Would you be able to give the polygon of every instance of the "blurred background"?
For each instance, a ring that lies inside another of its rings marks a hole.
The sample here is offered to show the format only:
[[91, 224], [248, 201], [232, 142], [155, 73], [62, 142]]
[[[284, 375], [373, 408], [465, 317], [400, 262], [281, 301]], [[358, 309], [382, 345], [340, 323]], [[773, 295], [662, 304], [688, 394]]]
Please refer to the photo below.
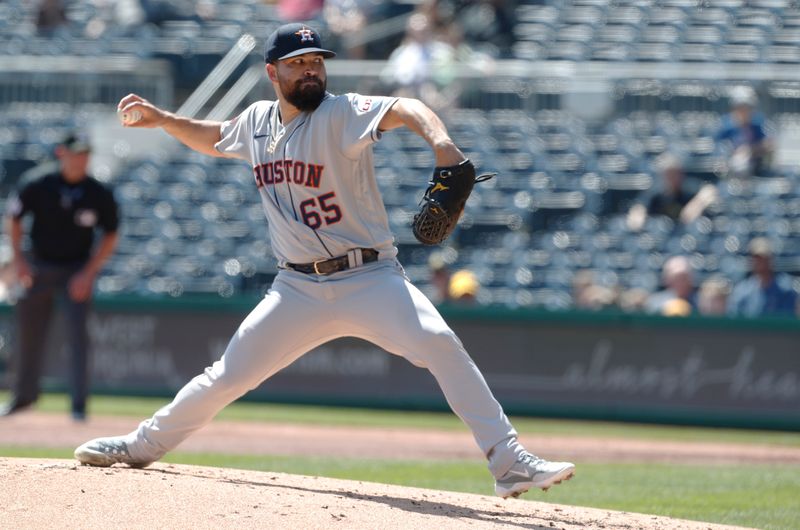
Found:
[[[524, 329], [552, 332], [555, 321], [563, 333], [543, 341], [541, 347], [557, 356], [577, 331], [592, 339], [588, 345], [574, 345], [575, 359], [588, 362], [580, 379], [571, 363], [552, 370], [568, 394], [591, 379], [594, 355], [614, 336], [652, 325], [624, 354], [639, 361], [654, 348], [647, 337], [674, 351], [649, 358], [662, 370], [681, 366], [705, 350], [731, 375], [717, 397], [779, 399], [796, 428], [800, 392], [796, 319], [800, 272], [800, 4], [793, 0], [401, 0], [210, 1], [158, 0], [4, 0], [0, 10], [0, 204], [10, 197], [22, 172], [51, 157], [55, 145], [68, 130], [86, 128], [93, 139], [92, 174], [113, 186], [122, 211], [120, 245], [97, 282], [98, 300], [148, 300], [154, 303], [200, 300], [210, 308], [230, 307], [236, 300], [252, 301], [265, 292], [277, 269], [249, 167], [238, 162], [204, 157], [176, 144], [159, 132], [122, 129], [113, 113], [120, 98], [131, 91], [184, 114], [226, 120], [254, 101], [273, 97], [263, 72], [263, 40], [277, 25], [305, 20], [339, 56], [327, 62], [329, 91], [418, 96], [441, 115], [454, 139], [481, 171], [497, 171], [500, 176], [475, 188], [458, 229], [444, 246], [432, 248], [417, 244], [410, 227], [434, 160], [423, 140], [405, 130], [388, 133], [375, 147], [377, 177], [408, 277], [459, 323], [472, 319], [489, 328], [493, 319], [519, 323], [521, 345], [535, 341]], [[593, 390], [620, 390], [629, 398], [635, 391], [612, 378]], [[14, 303], [13, 275], [6, 265], [4, 298]], [[476, 343], [476, 357], [498, 360], [487, 338], [485, 348]], [[0, 242], [0, 261], [8, 263], [11, 256], [6, 235]], [[773, 355], [757, 372], [744, 372], [755, 366], [763, 349]], [[525, 389], [523, 383], [497, 377], [496, 385]], [[641, 391], [663, 395], [664, 371], [658, 383]], [[660, 317], [686, 317], [678, 327]], [[589, 329], [580, 315], [598, 315]], [[774, 286], [766, 295], [752, 283]]]
[[[458, 233], [440, 250], [418, 246], [409, 227], [434, 158], [425, 144], [408, 131], [388, 135], [375, 147], [379, 183], [410, 279], [437, 300], [452, 298], [441, 277], [463, 269], [472, 272], [475, 303], [511, 307], [648, 309], [647, 296], [667, 287], [662, 268], [671, 256], [682, 255], [689, 260], [691, 310], [700, 311], [696, 297], [705, 280], [714, 280], [722, 297], [750, 272], [748, 246], [753, 237], [766, 237], [774, 246], [774, 268], [793, 275], [800, 271], [800, 199], [797, 195], [800, 127], [800, 7], [788, 0], [698, 2], [690, 1], [405, 1], [205, 2], [141, 0], [117, 1], [0, 2], [0, 85], [1, 191], [5, 199], [24, 170], [52, 155], [53, 146], [69, 128], [89, 128], [95, 143], [94, 175], [113, 184], [124, 213], [122, 244], [98, 283], [99, 293], [180, 296], [186, 293], [209, 293], [224, 297], [262, 291], [276, 271], [249, 168], [234, 161], [210, 160], [147, 131], [125, 131], [112, 121], [115, 103], [131, 91], [169, 108], [227, 119], [255, 100], [272, 97], [263, 72], [263, 37], [283, 21], [304, 20], [324, 31], [324, 41], [340, 55], [329, 63], [329, 91], [410, 95], [424, 100], [444, 117], [454, 138], [481, 170], [499, 172], [500, 177], [475, 189]], [[737, 96], [751, 105], [769, 144], [756, 165], [733, 152], [752, 145], [723, 131]], [[663, 153], [674, 155], [683, 180], [674, 196], [656, 162]], [[707, 183], [717, 191], [697, 213], [681, 216], [682, 206]], [[668, 194], [666, 208], [647, 208], [657, 194]], [[255, 43], [237, 43], [245, 33], [255, 36]], [[792, 276], [788, 288], [800, 290], [800, 280]]]

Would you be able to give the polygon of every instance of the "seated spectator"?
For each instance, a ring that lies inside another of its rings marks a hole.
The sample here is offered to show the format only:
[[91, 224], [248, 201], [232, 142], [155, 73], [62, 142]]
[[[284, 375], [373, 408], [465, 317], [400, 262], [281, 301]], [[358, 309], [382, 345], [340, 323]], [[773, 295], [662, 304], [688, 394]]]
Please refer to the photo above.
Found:
[[323, 8], [324, 0], [278, 0], [277, 5], [278, 14], [282, 21], [287, 22], [297, 22], [308, 21], [319, 15]]
[[719, 276], [713, 276], [703, 281], [699, 289], [697, 303], [699, 313], [706, 316], [724, 316], [727, 312], [727, 306], [731, 288], [730, 283], [726, 278]]
[[723, 118], [722, 126], [715, 136], [719, 153], [725, 158], [727, 165], [727, 173], [729, 177], [743, 178], [768, 175], [774, 147], [772, 139], [768, 136], [763, 115], [757, 111], [758, 99], [756, 93], [751, 87], [739, 86], [732, 90], [730, 96], [730, 113]]
[[641, 287], [634, 287], [620, 292], [618, 305], [621, 311], [628, 313], [640, 313], [645, 311], [647, 300], [651, 293], [647, 290]]
[[382, 76], [384, 81], [395, 89], [395, 95], [419, 98], [435, 108], [443, 106], [438, 100], [445, 96], [441, 95], [437, 77], [440, 75], [440, 70], [453, 60], [455, 51], [442, 35], [435, 31], [427, 15], [415, 12], [407, 21], [406, 33], [402, 43], [391, 53]]
[[616, 306], [617, 294], [615, 290], [606, 286], [601, 285], [595, 282], [594, 273], [590, 270], [583, 270], [577, 272], [573, 278], [572, 285], [573, 306], [577, 309], [596, 311], [610, 308]]
[[474, 305], [477, 300], [477, 296], [480, 289], [480, 284], [476, 276], [473, 272], [466, 269], [461, 269], [453, 274], [450, 279], [449, 288], [449, 298], [453, 303], [461, 305]]
[[37, 11], [36, 26], [40, 34], [47, 35], [52, 34], [54, 30], [68, 23], [66, 14], [66, 10], [61, 0], [40, 0]]
[[717, 191], [715, 186], [711, 184], [705, 184], [695, 195], [686, 188], [684, 168], [680, 158], [670, 153], [664, 153], [655, 161], [655, 166], [661, 181], [652, 191], [648, 191], [629, 211], [627, 221], [628, 226], [631, 230], [638, 231], [642, 229], [648, 216], [661, 215], [686, 224], [690, 223], [702, 214], [705, 209], [717, 199]]
[[463, 38], [472, 47], [479, 49], [492, 57], [510, 57], [514, 40], [514, 13], [516, 2], [504, 0], [423, 0], [416, 11], [424, 13], [431, 19], [438, 31], [446, 33], [456, 27]]
[[[148, 10], [153, 3], [169, 4], [170, 9], [176, 8], [176, 2], [171, 2], [152, 0], [117, 0], [113, 2], [96, 2], [92, 14], [92, 18], [86, 24], [84, 31], [84, 36], [93, 39], [97, 39], [109, 32], [117, 32], [123, 29], [134, 30], [140, 27], [148, 20]], [[192, 2], [190, 8], [199, 10], [208, 2]]]
[[447, 264], [441, 252], [432, 252], [429, 257], [428, 262], [430, 273], [430, 283], [433, 288], [433, 292], [429, 294], [429, 298], [434, 304], [438, 304], [448, 302], [450, 297], [449, 293], [451, 274]]
[[462, 27], [453, 21], [445, 23], [435, 17], [436, 10], [429, 10], [424, 3], [408, 18], [404, 37], [401, 43], [393, 50], [381, 75], [382, 82], [390, 87], [396, 96], [419, 98], [434, 109], [448, 108], [457, 105], [458, 99], [464, 90], [469, 84], [461, 78], [465, 71], [475, 71], [487, 76], [492, 74], [495, 68], [495, 62], [489, 54], [474, 50], [464, 38]]
[[689, 302], [680, 298], [674, 298], [667, 301], [663, 306], [660, 313], [664, 316], [671, 317], [688, 317], [693, 311], [693, 309]]
[[342, 50], [342, 57], [350, 59], [366, 59], [367, 53], [366, 45], [361, 44], [352, 47], [348, 42], [348, 37], [359, 33], [369, 25], [370, 18], [368, 10], [370, 3], [358, 0], [328, 0], [323, 2], [322, 16], [331, 35], [335, 50]]
[[696, 309], [696, 295], [694, 285], [694, 279], [692, 267], [687, 257], [683, 256], [673, 256], [666, 261], [662, 269], [662, 281], [666, 288], [653, 294], [646, 300], [645, 309], [648, 313], [665, 315], [670, 316], [687, 315]]
[[775, 272], [773, 264], [773, 254], [771, 245], [768, 239], [760, 237], [752, 240], [749, 246], [751, 273], [748, 277], [735, 285], [728, 306], [728, 314], [732, 316], [750, 317], [773, 316], [792, 316], [796, 314], [797, 295], [792, 286], [792, 280], [789, 275]]

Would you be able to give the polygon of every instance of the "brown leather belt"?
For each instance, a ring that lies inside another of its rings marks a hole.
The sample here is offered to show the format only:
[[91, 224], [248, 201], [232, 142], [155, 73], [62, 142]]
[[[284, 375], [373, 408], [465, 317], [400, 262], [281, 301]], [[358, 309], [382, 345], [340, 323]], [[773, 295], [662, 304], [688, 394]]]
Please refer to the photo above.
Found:
[[377, 250], [369, 248], [356, 249], [347, 254], [352, 254], [360, 251], [361, 259], [359, 264], [357, 256], [345, 255], [325, 260], [321, 260], [310, 263], [301, 264], [285, 263], [286, 268], [307, 274], [326, 275], [356, 267], [360, 265], [377, 261], [379, 254]]

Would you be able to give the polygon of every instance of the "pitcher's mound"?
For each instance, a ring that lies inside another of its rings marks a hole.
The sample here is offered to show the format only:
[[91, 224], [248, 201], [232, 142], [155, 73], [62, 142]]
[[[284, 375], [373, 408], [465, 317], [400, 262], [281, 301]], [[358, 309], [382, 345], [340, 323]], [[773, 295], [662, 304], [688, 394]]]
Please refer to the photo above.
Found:
[[124, 467], [92, 468], [65, 460], [0, 458], [0, 495], [3, 505], [0, 515], [0, 528], [38, 528], [53, 527], [76, 528], [188, 528], [317, 528], [321, 529], [432, 528], [438, 530], [471, 528], [588, 529], [712, 529], [730, 527], [644, 515], [467, 494], [316, 477], [159, 463], [141, 471]]

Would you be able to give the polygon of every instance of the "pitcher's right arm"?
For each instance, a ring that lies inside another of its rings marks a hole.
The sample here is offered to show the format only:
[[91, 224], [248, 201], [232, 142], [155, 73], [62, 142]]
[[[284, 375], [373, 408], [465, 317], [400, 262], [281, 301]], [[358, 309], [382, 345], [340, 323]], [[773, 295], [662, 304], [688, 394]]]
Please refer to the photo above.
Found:
[[210, 156], [223, 157], [225, 156], [213, 147], [220, 139], [220, 130], [221, 122], [205, 120], [199, 120], [183, 117], [159, 108], [143, 98], [135, 94], [130, 94], [121, 99], [117, 108], [117, 112], [128, 112], [139, 111], [142, 116], [138, 121], [124, 124], [125, 127], [144, 128], [153, 128], [160, 127], [166, 132], [192, 149]]

